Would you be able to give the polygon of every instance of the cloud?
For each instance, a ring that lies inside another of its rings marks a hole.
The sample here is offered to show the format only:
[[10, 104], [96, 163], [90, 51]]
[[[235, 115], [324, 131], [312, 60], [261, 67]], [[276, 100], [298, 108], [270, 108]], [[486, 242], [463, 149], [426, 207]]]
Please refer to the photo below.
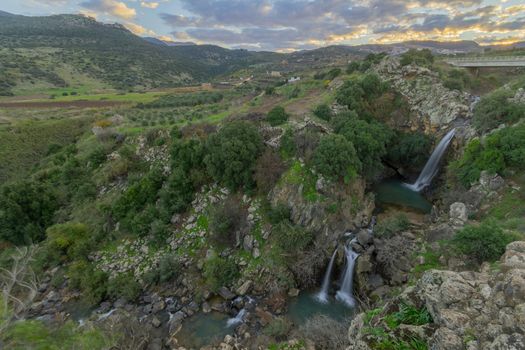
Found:
[[164, 23], [172, 28], [174, 37], [184, 37], [188, 40], [211, 43], [233, 47], [285, 50], [345, 43], [380, 42], [384, 43], [408, 40], [457, 40], [492, 33], [507, 33], [515, 37], [525, 26], [525, 5], [508, 4], [504, 1], [467, 0], [210, 0], [180, 0], [185, 14], [161, 13], [160, 17]]
[[136, 10], [127, 6], [124, 2], [120, 2], [116, 0], [87, 0], [79, 5], [88, 10], [98, 14], [103, 14], [107, 16], [113, 16], [121, 19], [128, 20], [134, 18], [136, 15]]
[[149, 2], [141, 1], [141, 6], [145, 8], [154, 9], [156, 9], [159, 5], [159, 3], [157, 2]]
[[138, 24], [130, 22], [128, 22], [124, 24], [125, 27], [133, 33], [140, 36], [146, 35], [151, 36], [156, 36], [157, 34], [153, 31], [142, 26]]

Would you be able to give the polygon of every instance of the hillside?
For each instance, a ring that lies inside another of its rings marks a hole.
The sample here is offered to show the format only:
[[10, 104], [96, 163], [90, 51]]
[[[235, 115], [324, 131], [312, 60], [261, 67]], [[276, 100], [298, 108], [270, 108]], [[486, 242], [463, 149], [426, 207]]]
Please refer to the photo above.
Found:
[[45, 91], [45, 88], [62, 87], [74, 84], [99, 88], [110, 87], [119, 89], [150, 88], [178, 86], [206, 81], [215, 76], [260, 62], [260, 56], [267, 60], [279, 55], [272, 54], [263, 56], [241, 50], [229, 50], [210, 45], [189, 47], [183, 46], [164, 46], [153, 44], [133, 34], [120, 24], [104, 24], [87, 17], [75, 15], [60, 15], [44, 17], [28, 17], [4, 13], [0, 18], [0, 95], [8, 95], [18, 92]]

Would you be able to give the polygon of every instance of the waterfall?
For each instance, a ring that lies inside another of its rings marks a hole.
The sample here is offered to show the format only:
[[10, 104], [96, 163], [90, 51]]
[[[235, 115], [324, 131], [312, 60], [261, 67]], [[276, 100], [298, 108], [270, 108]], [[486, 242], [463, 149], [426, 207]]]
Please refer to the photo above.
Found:
[[437, 173], [439, 168], [438, 168], [440, 161], [446, 150], [448, 146], [455, 134], [455, 129], [452, 129], [439, 143], [435, 149], [427, 162], [418, 178], [414, 184], [406, 184], [407, 187], [412, 190], [418, 192], [430, 184], [432, 180]]
[[244, 308], [239, 311], [239, 312], [235, 317], [228, 319], [227, 323], [227, 327], [232, 327], [243, 322], [244, 321], [244, 317], [246, 313], [246, 309]]
[[322, 287], [320, 291], [315, 297], [319, 302], [323, 303], [327, 303], [328, 301], [328, 293], [330, 285], [330, 278], [332, 273], [333, 267], [337, 252], [337, 248], [336, 248], [331, 258], [323, 279]]
[[99, 315], [98, 321], [101, 321], [106, 319], [113, 314], [116, 310], [117, 309], [113, 309], [103, 314]]
[[345, 247], [346, 264], [342, 277], [342, 281], [340, 289], [336, 294], [336, 299], [346, 304], [351, 307], [355, 307], [355, 300], [353, 296], [353, 275], [355, 263], [358, 255], [349, 245]]

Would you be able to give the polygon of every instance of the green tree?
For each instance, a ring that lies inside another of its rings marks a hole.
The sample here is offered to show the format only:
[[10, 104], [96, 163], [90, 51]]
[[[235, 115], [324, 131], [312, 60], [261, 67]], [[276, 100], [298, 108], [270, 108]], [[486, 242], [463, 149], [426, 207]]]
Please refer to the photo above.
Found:
[[431, 67], [434, 61], [434, 57], [431, 51], [428, 49], [416, 50], [418, 49], [411, 49], [403, 54], [400, 61], [401, 65], [404, 66], [411, 64], [415, 64], [421, 66], [427, 67]]
[[315, 108], [313, 112], [315, 116], [326, 121], [330, 121], [332, 118], [333, 114], [331, 108], [326, 104], [320, 104]]
[[338, 132], [354, 145], [358, 157], [362, 165], [363, 172], [369, 177], [373, 177], [379, 171], [383, 169], [382, 159], [387, 153], [387, 146], [393, 136], [393, 133], [387, 126], [374, 121], [369, 122], [356, 118], [348, 118]]
[[479, 263], [486, 261], [493, 261], [499, 258], [505, 251], [506, 245], [520, 238], [514, 234], [505, 233], [502, 228], [491, 222], [485, 222], [478, 226], [467, 226], [457, 233], [451, 243], [462, 253], [472, 257]]
[[508, 99], [512, 94], [504, 90], [500, 90], [482, 98], [476, 105], [474, 109], [473, 124], [476, 129], [481, 132], [485, 132], [497, 127], [498, 126], [503, 123], [512, 123], [517, 121], [525, 115], [525, 105], [509, 102]]
[[353, 144], [344, 137], [340, 135], [335, 135], [327, 135], [322, 137], [319, 144], [314, 153], [313, 158], [313, 164], [317, 171], [327, 178], [334, 180], [337, 180], [343, 178], [347, 179], [356, 175], [361, 168], [361, 163], [357, 155]]
[[53, 217], [55, 212], [60, 206], [58, 194], [51, 185], [28, 180], [24, 180], [3, 186], [0, 190], [0, 239], [19, 245], [37, 242], [45, 239], [45, 229], [53, 223]]
[[266, 121], [272, 126], [276, 126], [284, 124], [289, 118], [289, 116], [286, 112], [284, 108], [280, 106], [276, 106], [269, 112], [266, 118]]
[[431, 138], [422, 133], [416, 132], [411, 132], [407, 133], [403, 132], [398, 132], [388, 147], [388, 152], [387, 156], [388, 160], [398, 166], [413, 168], [422, 167], [428, 158], [432, 144]]
[[204, 160], [209, 173], [216, 181], [220, 182], [231, 189], [236, 189], [240, 187], [248, 187], [252, 186], [253, 182], [252, 176], [257, 158], [261, 155], [263, 148], [263, 143], [258, 131], [253, 125], [245, 122], [233, 122], [227, 124], [216, 133], [210, 136], [207, 143], [208, 153]]

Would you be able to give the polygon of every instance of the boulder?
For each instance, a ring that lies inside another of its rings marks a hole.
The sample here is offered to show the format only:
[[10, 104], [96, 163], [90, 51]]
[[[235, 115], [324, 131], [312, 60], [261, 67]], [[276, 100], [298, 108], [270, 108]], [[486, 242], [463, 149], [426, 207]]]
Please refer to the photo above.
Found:
[[221, 287], [218, 291], [218, 293], [222, 298], [227, 300], [231, 300], [235, 298], [235, 294], [232, 293], [229, 289], [225, 287]]
[[246, 280], [242, 285], [237, 288], [236, 293], [239, 295], [243, 296], [247, 294], [251, 290], [253, 283], [251, 280]]
[[467, 208], [465, 204], [460, 202], [456, 202], [450, 205], [449, 217], [450, 215], [450, 221], [453, 226], [458, 227], [464, 226], [467, 221], [468, 221], [468, 217]]

